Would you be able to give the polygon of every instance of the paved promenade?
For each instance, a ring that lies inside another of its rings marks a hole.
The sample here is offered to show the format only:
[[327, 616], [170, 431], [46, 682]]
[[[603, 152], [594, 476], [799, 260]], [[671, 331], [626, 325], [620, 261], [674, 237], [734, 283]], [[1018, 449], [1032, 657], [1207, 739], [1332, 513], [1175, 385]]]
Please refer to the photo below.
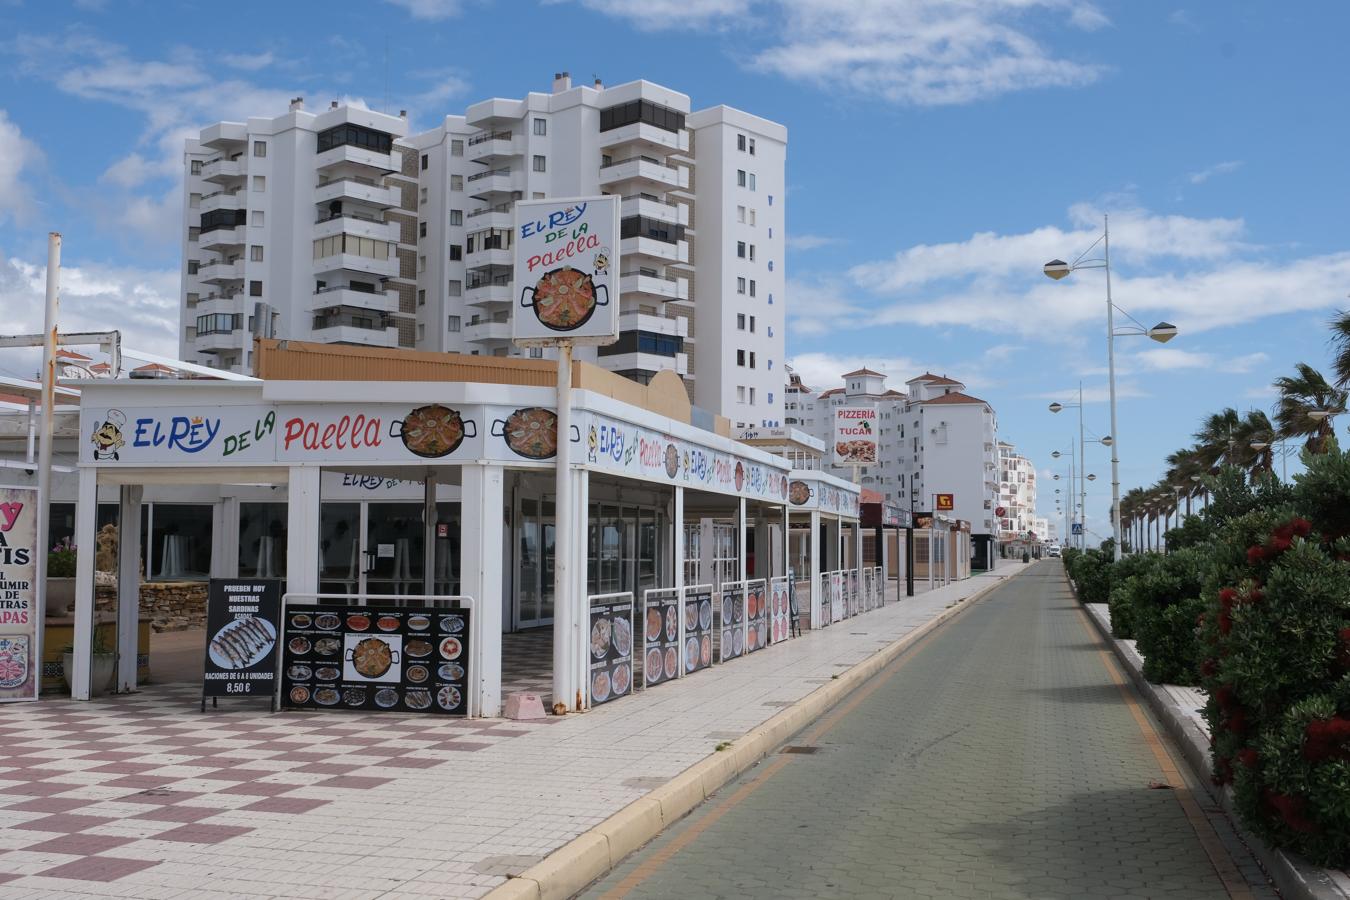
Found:
[[228, 897], [378, 898], [480, 896], [714, 751], [719, 743], [739, 737], [838, 674], [925, 623], [955, 602], [1024, 567], [1008, 564], [998, 576], [982, 576], [935, 590], [587, 713], [536, 723], [370, 714], [281, 714], [229, 706], [199, 714], [195, 687], [157, 688], [129, 697], [82, 703], [58, 701], [0, 706], [0, 898], [93, 897], [213, 899]]
[[800, 898], [1171, 898], [1274, 897], [1255, 863], [1200, 787], [1185, 780], [1179, 754], [1173, 754], [1067, 590], [1058, 561], [1047, 561], [1002, 586], [909, 649], [866, 687], [790, 742], [788, 750], [760, 763], [603, 879], [585, 896], [698, 899], [747, 897]]

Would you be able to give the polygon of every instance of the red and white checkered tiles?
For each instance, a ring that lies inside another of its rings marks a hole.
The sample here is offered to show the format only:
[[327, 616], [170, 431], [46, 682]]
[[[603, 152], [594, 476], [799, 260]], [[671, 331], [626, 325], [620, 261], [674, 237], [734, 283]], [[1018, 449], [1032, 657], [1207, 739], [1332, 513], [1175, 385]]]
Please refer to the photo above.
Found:
[[17, 896], [29, 876], [107, 883], [160, 864], [166, 855], [163, 843], [214, 845], [255, 831], [235, 814], [227, 825], [216, 818], [237, 810], [262, 824], [271, 818], [304, 816], [351, 792], [369, 791], [397, 780], [402, 773], [434, 767], [545, 725], [368, 713], [271, 715], [264, 707], [231, 705], [198, 713], [199, 688], [192, 684], [155, 687], [135, 695], [89, 703], [53, 701], [0, 706], [0, 893]]

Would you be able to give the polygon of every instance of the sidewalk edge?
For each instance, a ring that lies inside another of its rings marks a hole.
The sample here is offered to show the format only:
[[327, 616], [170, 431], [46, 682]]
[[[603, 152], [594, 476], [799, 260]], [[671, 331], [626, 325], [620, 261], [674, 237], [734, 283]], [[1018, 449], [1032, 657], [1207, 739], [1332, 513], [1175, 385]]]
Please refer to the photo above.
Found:
[[1262, 864], [1286, 900], [1350, 900], [1350, 895], [1339, 887], [1327, 871], [1273, 847], [1252, 833], [1243, 825], [1233, 804], [1231, 789], [1216, 790], [1210, 779], [1208, 736], [1157, 687], [1144, 678], [1141, 667], [1133, 660], [1123, 645], [1111, 635], [1107, 626], [1087, 609], [1079, 598], [1071, 580], [1065, 578], [1082, 611], [1113, 652], [1190, 767], [1192, 774], [1205, 788], [1210, 797], [1221, 805], [1236, 830]]
[[568, 842], [531, 867], [490, 891], [484, 900], [562, 900], [572, 897], [616, 867], [627, 855], [645, 845], [725, 785], [746, 771], [881, 671], [911, 645], [1026, 569], [983, 587], [945, 609], [904, 636], [882, 648], [737, 739], [726, 750], [706, 756], [664, 784], [612, 814], [602, 822]]

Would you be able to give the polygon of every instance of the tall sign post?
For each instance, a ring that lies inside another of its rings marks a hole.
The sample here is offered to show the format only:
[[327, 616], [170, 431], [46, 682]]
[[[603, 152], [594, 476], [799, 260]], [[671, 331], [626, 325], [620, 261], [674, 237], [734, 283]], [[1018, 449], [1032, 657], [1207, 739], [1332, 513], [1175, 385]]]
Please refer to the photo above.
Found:
[[[858, 467], [877, 464], [879, 457], [879, 419], [877, 409], [868, 407], [842, 407], [835, 410], [832, 456], [834, 465], [850, 467], [852, 474], [851, 481], [860, 486]], [[860, 524], [855, 526], [855, 566], [860, 570], [862, 565], [862, 534]], [[842, 519], [839, 526], [842, 532]]]
[[517, 201], [514, 206], [512, 339], [521, 347], [554, 347], [557, 351], [557, 413], [554, 588], [555, 596], [552, 692], [555, 712], [582, 709], [585, 695], [580, 679], [583, 629], [588, 627], [589, 616], [576, 595], [579, 581], [573, 571], [574, 541], [570, 456], [572, 355], [574, 345], [606, 345], [618, 339], [619, 295], [619, 232], [620, 198], [613, 196]]

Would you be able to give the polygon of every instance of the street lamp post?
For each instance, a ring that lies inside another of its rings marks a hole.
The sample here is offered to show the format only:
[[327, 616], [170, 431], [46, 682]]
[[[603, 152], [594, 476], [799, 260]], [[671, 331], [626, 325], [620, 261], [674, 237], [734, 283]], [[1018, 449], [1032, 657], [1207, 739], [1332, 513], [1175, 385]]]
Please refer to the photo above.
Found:
[[[1114, 353], [1114, 337], [1127, 334], [1141, 334], [1164, 344], [1177, 335], [1177, 327], [1162, 321], [1152, 328], [1124, 329], [1117, 331], [1114, 324], [1115, 305], [1112, 300], [1109, 249], [1109, 216], [1105, 215], [1103, 235], [1071, 264], [1055, 258], [1042, 268], [1046, 275], [1054, 280], [1060, 280], [1080, 268], [1104, 268], [1106, 279], [1107, 333], [1108, 339], [1108, 367], [1111, 435], [1118, 444], [1118, 431]], [[1114, 544], [1114, 560], [1119, 561], [1122, 555], [1119, 504], [1119, 460], [1117, 447], [1113, 445], [1111, 458], [1112, 474], [1112, 517]], [[1103, 245], [1103, 259], [1083, 259], [1098, 243]]]

